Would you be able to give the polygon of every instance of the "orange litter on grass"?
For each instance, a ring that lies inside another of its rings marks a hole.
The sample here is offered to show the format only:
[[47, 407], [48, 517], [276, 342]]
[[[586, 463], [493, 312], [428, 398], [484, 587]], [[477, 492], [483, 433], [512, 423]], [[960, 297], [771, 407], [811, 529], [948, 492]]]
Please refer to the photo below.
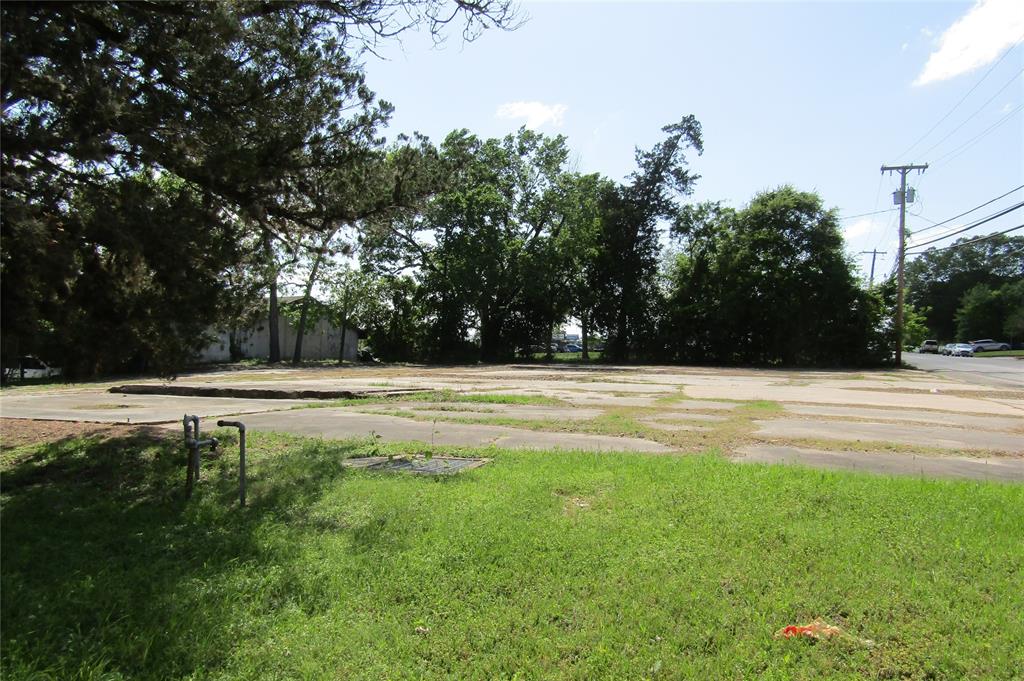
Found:
[[827, 623], [819, 618], [806, 625], [789, 625], [776, 632], [775, 637], [780, 638], [793, 638], [804, 637], [816, 639], [827, 638], [842, 638], [855, 641], [868, 646], [875, 644], [869, 639], [862, 639], [849, 634], [839, 627]]

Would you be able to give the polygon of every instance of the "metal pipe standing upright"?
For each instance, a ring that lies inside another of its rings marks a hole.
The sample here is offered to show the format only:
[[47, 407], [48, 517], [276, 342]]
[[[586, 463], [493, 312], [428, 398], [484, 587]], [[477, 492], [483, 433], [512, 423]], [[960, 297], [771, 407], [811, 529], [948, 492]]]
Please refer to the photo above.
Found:
[[193, 455], [193, 448], [192, 443], [199, 438], [193, 437], [192, 428], [192, 418], [187, 414], [183, 416], [183, 421], [184, 438], [187, 449], [186, 496], [190, 497], [192, 492], [195, 476], [195, 458]]
[[200, 478], [200, 469], [201, 467], [199, 441], [200, 443], [200, 427], [198, 415], [193, 415], [189, 418], [193, 421], [193, 441], [194, 441], [192, 454], [193, 458], [194, 478], [197, 483]]
[[189, 450], [188, 455], [188, 464], [186, 482], [186, 495], [190, 497], [193, 489], [194, 483], [198, 481], [201, 465], [200, 453], [202, 447], [209, 446], [214, 452], [219, 444], [217, 438], [211, 438], [204, 440], [200, 439], [199, 417], [195, 415], [185, 415], [183, 419], [183, 426], [186, 446]]
[[239, 481], [239, 500], [242, 507], [246, 506], [246, 428], [243, 422], [235, 421], [231, 421], [217, 420], [218, 427], [236, 427], [239, 431], [239, 446], [240, 458]]

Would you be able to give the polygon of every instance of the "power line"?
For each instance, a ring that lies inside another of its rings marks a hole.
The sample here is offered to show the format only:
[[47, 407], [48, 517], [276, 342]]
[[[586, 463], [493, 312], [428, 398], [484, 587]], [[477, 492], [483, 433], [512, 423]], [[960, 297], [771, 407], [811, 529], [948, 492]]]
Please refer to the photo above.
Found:
[[1018, 44], [1008, 48], [1000, 58], [975, 84], [971, 89], [967, 91], [959, 101], [925, 133], [917, 140], [905, 151], [901, 153], [898, 157], [903, 157], [925, 139], [959, 107], [986, 79], [990, 75]]
[[921, 156], [926, 156], [932, 151], [939, 146], [946, 140], [958, 131], [980, 113], [992, 101], [1016, 80], [1024, 71], [1024, 70], [1019, 71], [1008, 81], [979, 108], [937, 142], [922, 153]]
[[931, 223], [931, 226], [918, 230], [917, 234], [939, 227], [971, 213], [979, 209], [997, 201], [1007, 196], [1024, 188], [1023, 184], [1003, 194], [953, 217], [947, 219], [941, 222], [934, 222], [920, 215], [915, 215]]
[[980, 139], [1007, 121], [1015, 114], [1024, 109], [1024, 104], [1021, 104], [1011, 111], [1005, 116], [994, 124], [971, 139], [959, 147], [936, 159], [935, 164], [939, 164], [947, 158], [954, 157]]
[[[933, 237], [932, 242], [939, 241], [963, 231], [963, 227], [954, 225], [946, 230], [941, 235]], [[911, 237], [912, 238], [916, 237], [916, 234]]]
[[941, 236], [932, 239], [928, 241], [912, 245], [911, 247], [916, 248], [934, 243], [975, 228], [1009, 213], [1024, 207], [1024, 201], [1013, 206], [1011, 206], [996, 213], [981, 219], [963, 227], [958, 228]]
[[[889, 234], [896, 218], [897, 212], [893, 208], [893, 212], [890, 214], [888, 219], [873, 248], [878, 249], [882, 244], [887, 234]], [[884, 174], [880, 174], [878, 187], [876, 193], [875, 206], [876, 210], [881, 196], [881, 191], [885, 176]]]
[[1024, 207], [1024, 201], [1012, 206], [964, 227], [958, 229], [943, 236], [921, 243], [912, 245], [911, 248], [919, 248], [945, 239], [949, 237], [975, 228], [981, 225], [996, 219], [1021, 208]]
[[915, 248], [921, 245], [936, 243], [973, 229], [989, 221], [990, 220], [984, 220], [979, 224], [971, 223], [973, 224], [962, 227], [954, 227], [944, 232], [940, 235], [934, 236], [927, 242], [922, 241], [922, 242], [909, 246]]
[[891, 208], [893, 209], [878, 210], [870, 212], [840, 217], [839, 220], [846, 220], [861, 217], [880, 214], [893, 212], [896, 208]]
[[[960, 247], [986, 241], [1002, 235], [1024, 229], [1024, 224], [1022, 224], [1017, 226], [968, 241], [955, 243], [941, 248], [930, 249], [931, 252], [937, 252]], [[912, 253], [915, 255], [922, 253], [922, 251]]]

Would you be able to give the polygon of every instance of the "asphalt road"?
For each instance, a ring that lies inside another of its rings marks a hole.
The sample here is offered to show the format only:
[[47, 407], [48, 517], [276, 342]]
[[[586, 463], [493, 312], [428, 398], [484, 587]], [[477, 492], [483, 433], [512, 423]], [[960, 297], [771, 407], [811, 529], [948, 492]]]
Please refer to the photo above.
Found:
[[903, 360], [916, 368], [954, 379], [960, 379], [991, 386], [1007, 388], [1024, 388], [1024, 359], [1013, 357], [956, 357], [931, 354], [903, 353]]

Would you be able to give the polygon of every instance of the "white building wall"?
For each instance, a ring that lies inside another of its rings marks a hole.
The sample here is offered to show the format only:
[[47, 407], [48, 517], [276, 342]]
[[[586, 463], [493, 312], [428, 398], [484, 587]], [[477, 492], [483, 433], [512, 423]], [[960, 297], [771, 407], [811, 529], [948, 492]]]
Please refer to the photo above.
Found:
[[[322, 319], [304, 334], [302, 360], [310, 360], [338, 359], [339, 353], [340, 329], [331, 325]], [[256, 327], [240, 333], [240, 345], [244, 358], [269, 359], [269, 331], [267, 321], [263, 319]], [[222, 331], [215, 333], [217, 339], [200, 352], [199, 362], [230, 362], [229, 333]], [[290, 360], [293, 356], [297, 332], [286, 320], [281, 319], [279, 325], [279, 338], [282, 360]], [[345, 361], [356, 361], [358, 347], [358, 333], [353, 329], [347, 329], [346, 334]]]

